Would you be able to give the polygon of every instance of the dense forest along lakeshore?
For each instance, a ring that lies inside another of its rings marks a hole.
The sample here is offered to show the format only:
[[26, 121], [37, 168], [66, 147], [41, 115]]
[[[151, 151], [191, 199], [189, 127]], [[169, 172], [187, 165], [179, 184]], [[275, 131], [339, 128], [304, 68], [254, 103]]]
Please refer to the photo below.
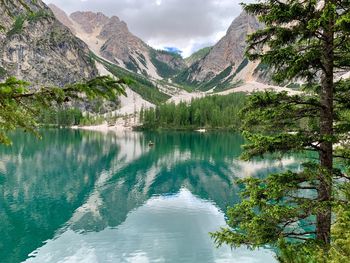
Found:
[[[269, 159], [247, 162], [239, 160], [243, 138], [239, 133], [151, 132], [104, 133], [65, 129], [40, 130], [44, 138], [40, 141], [30, 134], [16, 132], [11, 135], [13, 147], [0, 146], [0, 181], [1, 201], [0, 220], [2, 227], [0, 246], [0, 262], [117, 262], [122, 258], [131, 262], [154, 262], [158, 261], [177, 262], [275, 262], [274, 253], [271, 249], [248, 250], [244, 247], [231, 250], [227, 245], [217, 249], [209, 234], [225, 225], [225, 208], [238, 202], [240, 186], [235, 182], [244, 176], [263, 177], [267, 174], [287, 169], [299, 170], [299, 160], [293, 157], [277, 160]], [[148, 144], [149, 140], [155, 143], [151, 148]]]

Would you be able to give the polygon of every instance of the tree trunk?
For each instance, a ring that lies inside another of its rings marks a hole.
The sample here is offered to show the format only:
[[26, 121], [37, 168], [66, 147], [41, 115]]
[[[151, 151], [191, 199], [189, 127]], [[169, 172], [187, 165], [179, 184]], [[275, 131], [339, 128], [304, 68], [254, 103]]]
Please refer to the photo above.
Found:
[[[321, 207], [316, 216], [316, 224], [317, 240], [320, 241], [326, 245], [330, 244], [331, 218], [331, 213], [332, 211], [330, 202], [332, 195], [332, 184], [333, 162], [333, 144], [331, 141], [333, 134], [333, 102], [334, 76], [333, 72], [334, 66], [334, 45], [333, 41], [334, 37], [334, 17], [330, 15], [328, 24], [325, 29], [324, 34], [325, 38], [324, 45], [323, 63], [324, 69], [321, 83], [320, 100], [322, 106], [320, 116], [320, 134], [322, 139], [320, 146], [321, 149], [320, 154], [320, 159], [321, 171], [319, 177], [318, 197]], [[333, 0], [329, 0], [324, 3], [328, 4]]]
[[[317, 213], [316, 220], [316, 225], [317, 239], [325, 244], [330, 244], [331, 216], [331, 207], [330, 203], [332, 192], [332, 180], [333, 156], [332, 143], [330, 142], [322, 142], [321, 145], [320, 161], [321, 167], [321, 172], [319, 178], [318, 197], [321, 207]], [[332, 132], [332, 130], [328, 124], [327, 118], [325, 111], [321, 120], [325, 122], [321, 126], [321, 134], [326, 135], [330, 135]]]

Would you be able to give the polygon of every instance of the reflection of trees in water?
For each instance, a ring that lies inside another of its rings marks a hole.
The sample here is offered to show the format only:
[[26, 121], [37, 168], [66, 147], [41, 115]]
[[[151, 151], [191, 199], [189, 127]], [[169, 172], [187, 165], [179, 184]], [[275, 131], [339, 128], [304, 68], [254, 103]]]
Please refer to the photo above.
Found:
[[186, 187], [194, 194], [204, 199], [221, 200], [227, 204], [227, 200], [236, 199], [233, 184], [232, 174], [225, 163], [221, 161], [223, 157], [237, 158], [240, 152], [240, 145], [242, 141], [242, 137], [236, 134], [209, 134], [187, 133], [144, 133], [144, 144], [151, 140], [156, 143], [154, 147], [134, 161], [127, 165], [112, 177], [106, 185], [98, 190], [99, 199], [103, 200], [99, 208], [99, 213], [92, 211], [84, 211], [85, 213], [72, 227], [77, 230], [101, 230], [108, 226], [117, 226], [124, 221], [129, 212], [141, 205], [154, 195], [177, 193], [181, 187]]
[[[239, 187], [235, 181], [247, 172], [247, 164], [237, 160], [241, 151], [242, 137], [237, 134], [225, 134], [171, 133], [145, 133], [144, 144], [150, 140], [155, 141], [155, 147], [121, 169], [102, 187], [97, 191], [101, 202], [98, 208], [99, 212], [86, 211], [80, 220], [74, 222], [71, 227], [76, 230], [97, 231], [101, 230], [108, 226], [115, 227], [122, 223], [130, 211], [142, 205], [150, 198], [155, 195], [170, 194], [178, 193], [181, 188], [185, 187], [193, 194], [203, 199], [213, 201], [224, 212], [228, 206], [238, 202]], [[281, 169], [280, 163], [273, 160], [263, 160], [251, 164], [254, 170], [254, 174], [250, 169], [249, 175], [262, 176], [267, 173], [276, 172]], [[285, 164], [292, 164], [295, 160], [291, 160]]]
[[108, 169], [118, 151], [113, 137], [103, 136], [97, 133], [83, 133], [76, 131], [61, 131], [53, 130], [45, 133], [43, 139], [39, 141], [30, 135], [19, 133], [14, 134], [13, 147], [0, 147], [0, 173], [3, 178], [3, 182], [0, 186], [0, 217], [1, 229], [0, 254], [1, 262], [18, 262], [25, 259], [29, 253], [39, 246], [46, 240], [53, 237], [54, 233], [70, 218], [73, 211], [81, 205], [90, 193], [97, 178], [104, 169]]
[[[262, 176], [273, 169], [281, 169], [271, 160], [258, 161], [253, 164], [247, 164], [237, 160], [241, 152], [242, 137], [238, 134], [220, 133], [201, 134], [197, 133], [129, 133], [121, 135], [62, 130], [45, 131], [43, 140], [39, 142], [31, 136], [18, 133], [13, 136], [14, 145], [9, 148], [0, 147], [0, 175], [4, 178], [0, 184], [0, 220], [1, 226], [0, 257], [3, 262], [19, 261], [26, 258], [27, 254], [39, 247], [43, 241], [52, 238], [55, 232], [67, 223], [72, 229], [87, 231], [100, 231], [108, 226], [115, 227], [122, 223], [130, 211], [142, 205], [152, 196], [179, 192], [183, 186], [193, 194], [203, 199], [211, 200], [224, 211], [227, 206], [238, 201], [238, 187], [234, 180], [247, 174], [255, 176]], [[147, 145], [150, 140], [156, 143], [152, 149]]]
[[146, 140], [155, 142], [154, 155], [161, 156], [167, 154], [177, 148], [181, 152], [185, 152], [190, 151], [192, 158], [210, 160], [208, 159], [221, 160], [225, 157], [238, 157], [241, 152], [240, 146], [244, 143], [242, 136], [236, 133], [207, 133], [171, 132], [160, 132], [158, 133], [144, 133], [145, 139]]

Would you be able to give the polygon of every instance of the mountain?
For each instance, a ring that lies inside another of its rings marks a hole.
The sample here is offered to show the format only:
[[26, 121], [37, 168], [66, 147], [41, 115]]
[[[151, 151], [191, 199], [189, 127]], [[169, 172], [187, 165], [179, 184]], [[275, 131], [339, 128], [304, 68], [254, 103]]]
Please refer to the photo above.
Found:
[[185, 68], [186, 64], [180, 55], [166, 51], [155, 50], [139, 38], [132, 34], [129, 30], [126, 23], [115, 16], [108, 17], [101, 13], [87, 12], [74, 12], [69, 16], [56, 6], [51, 3], [49, 6], [59, 20], [68, 27], [69, 27], [74, 34], [88, 44], [89, 48], [97, 55], [127, 70], [157, 79], [170, 78]]
[[193, 95], [187, 92], [191, 90], [219, 92], [234, 89], [240, 86], [239, 90], [250, 91], [255, 88], [264, 89], [269, 87], [270, 81], [270, 75], [267, 67], [259, 62], [249, 62], [244, 55], [247, 35], [263, 27], [255, 17], [243, 12], [232, 22], [225, 35], [216, 45], [199, 50], [188, 58], [184, 59], [178, 54], [167, 51], [155, 50], [129, 31], [127, 24], [115, 16], [109, 17], [99, 12], [75, 12], [69, 15], [53, 4], [49, 5], [56, 17], [69, 28], [78, 37], [86, 43], [92, 52], [89, 57], [95, 61], [100, 74], [112, 74], [119, 78], [130, 78], [136, 81], [129, 86], [132, 92], [141, 96], [143, 100], [157, 105], [170, 99], [174, 101], [188, 100]]
[[[249, 82], [257, 82], [257, 85], [270, 83], [270, 75], [266, 67], [258, 62], [249, 62], [244, 55], [247, 35], [263, 27], [255, 17], [243, 12], [234, 20], [228, 29], [225, 36], [214, 46], [201, 49], [185, 59], [178, 54], [167, 51], [155, 50], [129, 31], [126, 23], [115, 16], [110, 17], [98, 12], [75, 12], [68, 16], [64, 11], [51, 4], [50, 7], [58, 19], [68, 27], [74, 34], [85, 42], [93, 52], [101, 72], [105, 71], [106, 66], [114, 68], [113, 72], [119, 72], [114, 76], [121, 77], [128, 75], [120, 69], [124, 69], [147, 78], [141, 82], [153, 82], [153, 86], [148, 86], [155, 92], [159, 91], [157, 96], [141, 95], [144, 99], [156, 104], [165, 100], [164, 94], [173, 96], [175, 92], [168, 90], [189, 89], [195, 89], [201, 91], [210, 91], [218, 92], [228, 90]], [[139, 94], [145, 90], [139, 87], [132, 90]], [[97, 58], [103, 59], [103, 63], [96, 59]]]
[[61, 86], [83, 79], [88, 79], [97, 75], [97, 70], [94, 63], [90, 60], [88, 46], [82, 41], [73, 35], [69, 29], [56, 19], [51, 10], [40, 0], [33, 1], [25, 0], [16, 0], [12, 1], [0, 1], [0, 54], [1, 58], [0, 63], [0, 79], [4, 79], [7, 76], [15, 76], [30, 82], [34, 85], [57, 85]]
[[208, 90], [215, 87], [223, 89], [232, 84], [236, 76], [245, 68], [249, 66], [251, 68], [241, 76], [242, 82], [252, 75], [254, 70], [257, 66], [257, 64], [248, 62], [248, 60], [244, 58], [244, 53], [246, 46], [246, 36], [262, 27], [255, 17], [242, 12], [232, 23], [228, 29], [226, 35], [215, 45], [210, 49], [208, 53], [199, 60], [195, 60], [188, 68], [179, 74], [175, 79], [179, 82], [194, 85], [203, 90]]
[[213, 47], [205, 47], [195, 52], [190, 56], [185, 59], [186, 64], [189, 66], [204, 58], [204, 57], [208, 55], [212, 48]]

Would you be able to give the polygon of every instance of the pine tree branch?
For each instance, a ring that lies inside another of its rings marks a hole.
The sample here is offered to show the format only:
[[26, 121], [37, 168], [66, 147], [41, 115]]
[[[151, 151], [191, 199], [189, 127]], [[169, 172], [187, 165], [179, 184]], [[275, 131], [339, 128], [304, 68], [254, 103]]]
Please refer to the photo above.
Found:
[[338, 158], [348, 160], [350, 160], [350, 157], [349, 156], [345, 156], [333, 154], [334, 159], [335, 158]]

